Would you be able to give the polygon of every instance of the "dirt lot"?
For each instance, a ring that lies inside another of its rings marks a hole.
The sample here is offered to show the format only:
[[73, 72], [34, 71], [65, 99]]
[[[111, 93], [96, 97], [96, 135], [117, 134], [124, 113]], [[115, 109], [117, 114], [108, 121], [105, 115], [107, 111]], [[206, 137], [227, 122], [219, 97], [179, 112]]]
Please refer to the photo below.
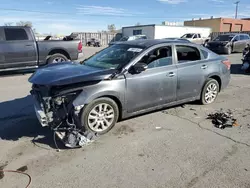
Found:
[[[229, 87], [219, 95], [216, 103], [206, 106], [191, 104], [168, 109], [124, 121], [117, 124], [112, 131], [98, 139], [95, 143], [80, 149], [56, 151], [51, 131], [41, 128], [35, 116], [31, 99], [29, 94], [30, 84], [26, 81], [31, 74], [0, 77], [0, 84], [0, 149], [0, 166], [6, 164], [5, 169], [14, 170], [24, 166], [28, 168], [26, 172], [32, 176], [32, 187], [38, 188], [43, 187], [75, 187], [107, 188], [114, 187], [124, 188], [133, 187], [151, 188], [182, 187], [191, 187], [250, 188], [250, 124], [250, 109], [249, 102], [250, 82], [249, 75], [244, 75], [239, 73], [240, 54], [233, 54], [229, 58], [232, 62], [232, 79]], [[209, 120], [205, 119], [207, 114], [221, 108], [233, 110], [235, 116], [241, 126], [222, 130], [213, 127]], [[28, 180], [26, 176], [8, 173], [0, 181], [0, 187], [24, 187]], [[85, 56], [95, 52], [96, 48], [84, 49]]]

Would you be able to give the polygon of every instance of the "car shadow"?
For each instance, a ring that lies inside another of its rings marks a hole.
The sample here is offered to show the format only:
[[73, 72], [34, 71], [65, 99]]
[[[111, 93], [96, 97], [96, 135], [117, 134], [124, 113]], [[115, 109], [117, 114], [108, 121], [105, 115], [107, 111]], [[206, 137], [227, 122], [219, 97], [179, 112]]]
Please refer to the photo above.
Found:
[[[39, 147], [39, 145], [47, 145], [52, 148], [56, 148], [54, 143], [53, 134], [51, 130], [46, 127], [42, 127], [36, 117], [35, 112], [33, 107], [33, 103], [31, 95], [22, 98], [18, 98], [10, 101], [0, 102], [0, 140], [17, 141], [22, 138], [26, 137], [31, 138], [31, 142]], [[60, 143], [58, 143], [59, 148], [62, 148]]]

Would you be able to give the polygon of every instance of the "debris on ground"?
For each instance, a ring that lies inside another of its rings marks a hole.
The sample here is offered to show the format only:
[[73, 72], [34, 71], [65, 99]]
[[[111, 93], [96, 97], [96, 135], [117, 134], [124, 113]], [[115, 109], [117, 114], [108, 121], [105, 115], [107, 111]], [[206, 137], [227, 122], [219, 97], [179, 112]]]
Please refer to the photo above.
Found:
[[18, 167], [17, 171], [22, 172], [24, 172], [28, 170], [28, 167], [27, 166], [23, 166], [19, 168]]
[[156, 130], [161, 130], [163, 128], [161, 127], [155, 127]]
[[219, 112], [209, 114], [207, 118], [207, 119], [211, 119], [213, 124], [214, 124], [214, 126], [218, 128], [223, 129], [227, 127], [239, 126], [239, 124], [238, 124], [236, 119], [234, 118], [232, 113], [231, 110], [226, 111], [228, 112], [223, 112], [222, 108]]
[[196, 111], [196, 109], [192, 108], [189, 109], [192, 111]]
[[180, 106], [183, 108], [185, 108], [187, 106], [184, 104]]
[[[78, 132], [73, 130], [66, 133], [62, 131], [63, 132], [57, 131], [55, 131], [55, 133], [60, 140], [63, 141], [64, 145], [69, 148], [74, 148], [81, 147], [85, 145], [87, 145], [97, 139], [98, 135], [95, 133], [88, 131], [87, 131], [83, 133]], [[55, 144], [58, 151], [60, 151], [56, 143], [55, 138], [54, 140]]]
[[3, 169], [8, 165], [7, 161], [4, 165], [0, 165], [0, 180], [4, 178], [4, 173]]

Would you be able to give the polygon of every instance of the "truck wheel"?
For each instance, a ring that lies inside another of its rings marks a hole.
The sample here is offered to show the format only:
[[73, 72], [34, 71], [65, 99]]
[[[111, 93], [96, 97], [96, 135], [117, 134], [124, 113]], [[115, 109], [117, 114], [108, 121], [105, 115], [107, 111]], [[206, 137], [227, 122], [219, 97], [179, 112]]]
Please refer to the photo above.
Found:
[[104, 97], [106, 98], [99, 98], [93, 101], [83, 108], [81, 116], [81, 123], [85, 128], [87, 130], [97, 133], [101, 135], [106, 133], [112, 129], [116, 123], [118, 119], [119, 115], [119, 110], [117, 104], [112, 99], [108, 98]]
[[47, 61], [48, 64], [57, 63], [63, 62], [67, 61], [67, 57], [62, 54], [56, 53], [58, 54], [55, 54], [51, 55]]
[[202, 91], [201, 96], [200, 102], [204, 105], [210, 104], [214, 102], [216, 99], [218, 95], [219, 91], [219, 86], [218, 82], [214, 79], [211, 78], [206, 81]]

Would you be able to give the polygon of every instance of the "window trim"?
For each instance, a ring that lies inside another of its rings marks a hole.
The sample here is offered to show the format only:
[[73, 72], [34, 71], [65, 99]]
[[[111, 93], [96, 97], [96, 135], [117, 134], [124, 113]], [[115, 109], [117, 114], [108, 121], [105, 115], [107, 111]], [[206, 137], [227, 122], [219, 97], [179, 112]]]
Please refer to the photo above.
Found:
[[[175, 56], [176, 61], [176, 65], [181, 65], [184, 64], [182, 65], [187, 64], [194, 63], [199, 61], [206, 60], [198, 47], [194, 45], [190, 45], [180, 44], [176, 44], [174, 45], [175, 51], [175, 53], [174, 51], [176, 58]], [[188, 61], [184, 63], [179, 63], [178, 60], [177, 52], [177, 48], [176, 47], [178, 46], [187, 46], [192, 48], [196, 48], [200, 54], [200, 60], [190, 61]]]
[[[25, 28], [13, 28], [5, 27], [7, 28], [3, 28], [3, 31], [5, 39], [6, 42], [10, 42], [23, 41], [31, 41], [30, 36], [29, 37], [28, 33]], [[6, 35], [6, 33], [5, 29], [20, 29], [24, 30], [25, 34], [26, 32], [27, 38], [28, 39], [22, 40], [7, 40]]]

